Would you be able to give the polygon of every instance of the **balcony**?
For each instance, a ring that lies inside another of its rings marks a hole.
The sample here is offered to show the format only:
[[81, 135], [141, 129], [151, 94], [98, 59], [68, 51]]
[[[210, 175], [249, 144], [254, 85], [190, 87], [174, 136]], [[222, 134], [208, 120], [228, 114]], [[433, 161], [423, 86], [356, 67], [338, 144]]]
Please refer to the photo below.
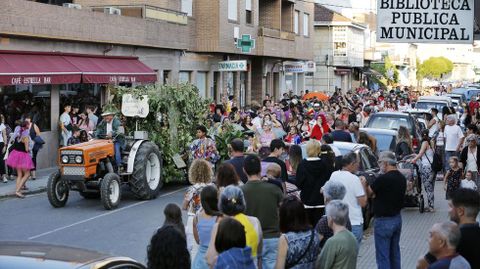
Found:
[[188, 21], [188, 17], [186, 13], [181, 12], [164, 8], [157, 7], [148, 5], [103, 5], [101, 6], [91, 6], [92, 10], [96, 12], [104, 12], [105, 9], [110, 7], [118, 9], [121, 11], [121, 15], [125, 16], [142, 18], [146, 19], [159, 20], [183, 25], [187, 25]]
[[259, 28], [258, 36], [262, 36], [266, 37], [275, 38], [292, 41], [295, 41], [295, 34], [292, 32], [280, 31], [282, 30], [268, 28], [264, 27], [260, 27], [262, 28]]

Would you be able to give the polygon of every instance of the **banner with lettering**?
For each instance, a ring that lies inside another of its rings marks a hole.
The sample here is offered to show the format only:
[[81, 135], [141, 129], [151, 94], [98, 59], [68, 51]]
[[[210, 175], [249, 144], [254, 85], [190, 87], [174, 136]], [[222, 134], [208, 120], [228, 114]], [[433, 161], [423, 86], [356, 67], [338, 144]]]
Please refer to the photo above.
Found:
[[377, 42], [392, 43], [437, 43], [460, 44], [473, 44], [474, 0], [377, 0]]

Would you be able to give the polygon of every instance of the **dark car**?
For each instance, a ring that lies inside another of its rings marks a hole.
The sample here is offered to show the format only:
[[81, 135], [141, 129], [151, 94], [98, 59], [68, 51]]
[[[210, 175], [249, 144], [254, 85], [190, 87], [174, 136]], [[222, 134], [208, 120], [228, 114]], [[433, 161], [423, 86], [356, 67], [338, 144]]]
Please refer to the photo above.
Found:
[[121, 257], [109, 255], [89, 250], [78, 248], [34, 242], [0, 242], [0, 268], [43, 269], [134, 269], [147, 269], [144, 265], [128, 257]]
[[415, 151], [419, 151], [419, 143], [421, 140], [421, 131], [417, 121], [413, 116], [408, 113], [396, 112], [380, 112], [378, 113], [372, 114], [364, 127], [367, 128], [385, 129], [398, 131], [400, 126], [405, 126], [410, 132], [412, 139], [412, 144]]
[[397, 131], [383, 129], [373, 128], [362, 128], [359, 130], [365, 132], [369, 135], [372, 136], [376, 139], [377, 153], [376, 151], [377, 154], [383, 151], [390, 151], [395, 152], [397, 135]]

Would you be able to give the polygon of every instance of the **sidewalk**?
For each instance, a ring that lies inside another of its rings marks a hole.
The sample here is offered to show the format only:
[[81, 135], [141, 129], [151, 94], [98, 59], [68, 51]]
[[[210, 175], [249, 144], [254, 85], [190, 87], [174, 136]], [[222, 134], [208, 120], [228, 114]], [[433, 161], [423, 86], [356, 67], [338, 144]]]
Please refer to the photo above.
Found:
[[[403, 223], [400, 243], [401, 255], [401, 268], [416, 268], [417, 259], [428, 252], [428, 244], [429, 230], [435, 223], [449, 220], [448, 213], [449, 208], [448, 203], [445, 198], [445, 193], [443, 189], [443, 182], [437, 180], [435, 187], [435, 213], [426, 213], [420, 214], [417, 208], [407, 208], [402, 211], [402, 217]], [[357, 264], [357, 269], [377, 269], [375, 257], [375, 245], [372, 231], [368, 238], [363, 240], [361, 246]], [[424, 193], [425, 201], [426, 197]]]
[[[24, 192], [26, 195], [31, 194], [42, 192], [46, 190], [47, 183], [49, 175], [55, 171], [58, 167], [53, 167], [51, 168], [41, 169], [36, 172], [36, 180], [28, 180], [26, 185], [29, 189], [28, 191]], [[15, 197], [15, 179], [13, 180], [9, 180], [7, 184], [0, 181], [0, 199], [11, 197]]]

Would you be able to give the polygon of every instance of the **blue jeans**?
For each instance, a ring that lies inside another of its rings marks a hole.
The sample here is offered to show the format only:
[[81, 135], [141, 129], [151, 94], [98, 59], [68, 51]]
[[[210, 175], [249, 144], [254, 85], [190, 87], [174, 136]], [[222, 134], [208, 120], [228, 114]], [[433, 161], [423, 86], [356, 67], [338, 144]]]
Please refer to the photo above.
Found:
[[357, 241], [358, 245], [358, 247], [360, 246], [363, 236], [363, 225], [352, 225], [352, 232], [354, 235]]
[[120, 167], [122, 163], [121, 154], [121, 144], [118, 142], [114, 142], [115, 160], [117, 167]]
[[278, 244], [279, 238], [270, 238], [268, 239], [263, 239], [262, 261], [262, 269], [271, 269], [275, 268], [278, 250]]
[[450, 169], [449, 162], [450, 157], [454, 157], [452, 156], [458, 157], [458, 153], [455, 151], [445, 151], [445, 160], [444, 167], [445, 171], [448, 171]]
[[393, 217], [381, 217], [375, 218], [374, 223], [374, 235], [376, 254], [376, 260], [378, 269], [401, 269], [401, 257], [399, 244], [401, 231], [402, 227], [402, 219], [400, 214]]

